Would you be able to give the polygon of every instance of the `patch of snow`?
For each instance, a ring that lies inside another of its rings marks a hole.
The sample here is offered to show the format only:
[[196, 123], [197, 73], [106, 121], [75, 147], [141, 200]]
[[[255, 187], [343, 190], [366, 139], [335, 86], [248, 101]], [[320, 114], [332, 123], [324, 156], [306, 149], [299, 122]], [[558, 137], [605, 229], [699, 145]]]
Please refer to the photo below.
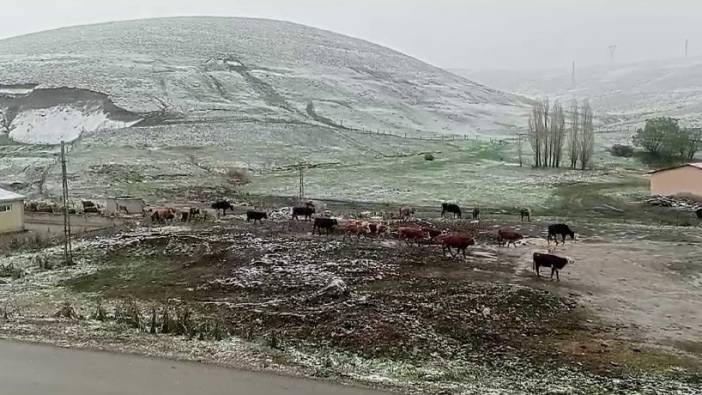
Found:
[[51, 108], [30, 110], [19, 113], [12, 123], [14, 128], [10, 133], [11, 138], [22, 143], [37, 144], [57, 144], [62, 141], [70, 142], [78, 138], [84, 132], [91, 132], [112, 129], [122, 129], [133, 125], [139, 121], [125, 122], [110, 119], [108, 115], [100, 109], [82, 109], [66, 106], [56, 106]]

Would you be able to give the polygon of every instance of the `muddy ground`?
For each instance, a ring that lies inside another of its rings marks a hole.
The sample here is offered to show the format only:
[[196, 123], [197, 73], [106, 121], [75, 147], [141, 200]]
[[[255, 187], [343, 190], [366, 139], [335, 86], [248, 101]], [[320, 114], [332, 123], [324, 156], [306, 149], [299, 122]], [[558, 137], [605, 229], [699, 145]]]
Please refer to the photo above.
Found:
[[[437, 227], [474, 232], [478, 241], [466, 258], [443, 256], [438, 245], [409, 247], [391, 237], [385, 240], [343, 240], [342, 235], [311, 236], [311, 224], [279, 218], [253, 226], [235, 214], [213, 222], [148, 228], [77, 243], [76, 266], [40, 270], [38, 260], [60, 261], [60, 248], [19, 252], [3, 258], [4, 264], [23, 270], [22, 276], [8, 277], [0, 288], [0, 299], [9, 312], [2, 325], [3, 336], [71, 345], [105, 348], [301, 374], [418, 393], [549, 392], [553, 393], [668, 392], [693, 393], [700, 389], [702, 368], [701, 261], [696, 259], [702, 239], [700, 229], [602, 221], [574, 223], [577, 239], [558, 248], [557, 253], [575, 258], [576, 263], [562, 270], [560, 283], [535, 276], [531, 269], [531, 253], [546, 250], [544, 225], [557, 219], [537, 217], [532, 223], [516, 223], [513, 216], [487, 215], [479, 226], [467, 220], [444, 220], [423, 211], [419, 214]], [[513, 226], [528, 236], [517, 249], [496, 246], [494, 232], [501, 226]], [[344, 207], [350, 213], [359, 207]]]

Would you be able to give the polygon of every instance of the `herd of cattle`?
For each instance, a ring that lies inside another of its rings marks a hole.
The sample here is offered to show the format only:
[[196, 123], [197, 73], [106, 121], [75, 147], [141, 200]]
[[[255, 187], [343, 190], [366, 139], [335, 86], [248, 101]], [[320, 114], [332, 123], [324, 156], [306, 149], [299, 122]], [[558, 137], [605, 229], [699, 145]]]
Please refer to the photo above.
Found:
[[[475, 234], [467, 232], [452, 232], [447, 229], [440, 230], [430, 223], [419, 224], [412, 220], [417, 212], [411, 207], [399, 208], [398, 225], [392, 228], [381, 218], [377, 217], [368, 219], [348, 219], [334, 218], [327, 212], [317, 215], [317, 208], [313, 202], [309, 201], [292, 208], [289, 219], [312, 221], [312, 235], [333, 234], [339, 227], [343, 233], [343, 240], [350, 238], [358, 241], [362, 238], [367, 239], [384, 239], [391, 235], [407, 245], [441, 244], [444, 257], [447, 251], [451, 257], [455, 257], [461, 254], [465, 257], [467, 248], [476, 244]], [[209, 217], [208, 210], [197, 208], [176, 209], [169, 207], [144, 209], [144, 216], [149, 218], [152, 224], [163, 224], [177, 221], [186, 222], [201, 219], [205, 220]], [[551, 277], [559, 280], [558, 273], [571, 260], [553, 254], [533, 253], [533, 268], [538, 277], [540, 267], [548, 267], [552, 268]], [[567, 224], [553, 224], [548, 227], [547, 241], [565, 242], [566, 237], [575, 238], [574, 233]], [[496, 231], [498, 245], [508, 247], [512, 245], [516, 248], [518, 242], [524, 239], [523, 235], [513, 229], [503, 228]], [[451, 216], [455, 219], [462, 218], [462, 209], [456, 204], [444, 202], [441, 206], [441, 217]], [[220, 200], [211, 204], [211, 209], [219, 215], [226, 216], [227, 212], [236, 210], [233, 204], [226, 200]], [[258, 223], [269, 218], [269, 212], [256, 210], [246, 210], [246, 222]], [[35, 212], [57, 212], [57, 208], [43, 203], [29, 202], [26, 209]], [[90, 201], [82, 201], [82, 213], [100, 213], [100, 206]], [[523, 207], [520, 211], [520, 221], [531, 221], [531, 210]], [[480, 223], [480, 208], [475, 206], [472, 211], [473, 222]]]
[[[417, 211], [411, 207], [403, 207], [399, 209], [398, 226], [392, 229], [382, 218], [360, 219], [351, 219], [333, 218], [327, 213], [318, 216], [315, 204], [309, 201], [290, 209], [290, 220], [303, 220], [312, 222], [312, 235], [334, 234], [337, 228], [341, 229], [344, 241], [348, 238], [358, 241], [362, 238], [367, 239], [384, 239], [391, 234], [406, 245], [441, 244], [444, 257], [448, 253], [452, 258], [461, 254], [466, 258], [466, 249], [476, 244], [475, 235], [467, 232], [452, 232], [447, 229], [440, 230], [432, 225], [421, 225], [410, 221]], [[205, 210], [194, 208], [179, 210], [172, 208], [154, 208], [146, 210], [144, 215], [149, 215], [153, 223], [161, 223], [177, 220], [187, 222], [206, 214]], [[559, 280], [558, 272], [572, 260], [552, 254], [535, 252], [533, 256], [533, 269], [540, 277], [540, 267], [551, 267], [551, 278], [556, 274], [556, 280]], [[567, 224], [554, 224], [548, 226], [547, 242], [564, 243], [567, 237], [574, 239], [575, 235]], [[499, 245], [508, 247], [512, 245], [516, 248], [519, 241], [525, 236], [513, 229], [503, 228], [497, 231], [497, 241]], [[441, 217], [449, 215], [455, 218], [462, 218], [462, 210], [458, 205], [450, 203], [442, 203]], [[246, 210], [246, 222], [258, 223], [269, 218], [269, 212], [256, 210]], [[234, 206], [225, 199], [212, 203], [211, 208], [225, 217], [228, 211], [234, 211]], [[520, 212], [521, 221], [531, 221], [531, 211], [524, 207]], [[476, 206], [471, 213], [474, 222], [480, 222], [480, 209]]]

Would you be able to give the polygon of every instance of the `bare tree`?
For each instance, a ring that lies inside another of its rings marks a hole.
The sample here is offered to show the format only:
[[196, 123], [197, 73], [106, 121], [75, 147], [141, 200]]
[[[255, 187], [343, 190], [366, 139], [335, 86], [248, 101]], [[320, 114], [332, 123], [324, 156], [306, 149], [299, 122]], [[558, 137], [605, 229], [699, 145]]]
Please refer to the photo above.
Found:
[[537, 102], [533, 105], [531, 114], [529, 116], [529, 131], [528, 135], [534, 156], [534, 167], [542, 167], [542, 153], [545, 152], [544, 148], [545, 122], [544, 124], [546, 110], [545, 109], [544, 102]]
[[577, 165], [580, 155], [579, 151], [580, 141], [580, 124], [579, 109], [577, 100], [573, 100], [571, 111], [571, 125], [568, 138], [568, 151], [570, 163], [570, 167], [573, 169], [577, 169]]
[[520, 167], [523, 167], [523, 158], [522, 139], [522, 134], [518, 134], [518, 144], [517, 149], [519, 164]]
[[551, 113], [550, 144], [550, 154], [549, 163], [550, 167], [560, 167], [560, 163], [562, 156], [562, 151], [565, 138], [565, 117], [563, 109], [559, 102], [555, 101]]
[[6, 110], [2, 108], [0, 108], [0, 133], [9, 133], [11, 130], [11, 123], [9, 119], [9, 117]]
[[581, 135], [579, 147], [580, 165], [581, 170], [589, 169], [592, 165], [592, 157], [594, 150], [594, 138], [593, 117], [593, 113], [588, 101], [586, 100], [583, 105], [580, 117], [581, 119], [580, 125], [581, 125], [580, 131]]

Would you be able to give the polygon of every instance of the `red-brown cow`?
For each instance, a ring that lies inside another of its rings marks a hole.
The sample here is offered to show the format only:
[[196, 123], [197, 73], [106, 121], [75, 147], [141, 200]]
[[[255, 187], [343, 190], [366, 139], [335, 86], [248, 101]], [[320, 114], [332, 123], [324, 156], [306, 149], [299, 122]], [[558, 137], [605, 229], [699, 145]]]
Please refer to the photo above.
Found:
[[420, 228], [416, 227], [399, 227], [398, 230], [398, 239], [402, 241], [403, 239], [409, 247], [412, 242], [416, 242], [419, 247], [421, 241], [428, 239], [429, 236], [427, 232]]
[[[466, 255], [466, 248], [472, 245], [475, 245], [475, 241], [473, 237], [468, 234], [456, 233], [440, 235], [439, 239], [442, 243], [442, 252], [445, 256], [446, 249], [453, 258], [458, 254], [458, 252], [462, 252], [465, 259]], [[458, 250], [455, 255], [452, 251], [452, 247]]]
[[152, 210], [151, 216], [152, 222], [157, 222], [162, 223], [166, 221], [171, 221], [174, 219], [177, 212], [174, 208], [157, 208]]
[[511, 243], [517, 248], [516, 242], [523, 239], [523, 235], [517, 232], [510, 229], [499, 229], [498, 232], [498, 241], [499, 245], [503, 245], [505, 242], [508, 248]]
[[368, 234], [371, 236], [384, 239], [386, 235], [388, 230], [388, 226], [382, 223], [369, 222], [365, 222], [361, 224], [364, 228], [368, 229]]
[[345, 224], [344, 229], [344, 233], [343, 240], [346, 240], [346, 237], [355, 236], [359, 241], [361, 236], [366, 236], [369, 232], [369, 228], [359, 221], [350, 221]]

